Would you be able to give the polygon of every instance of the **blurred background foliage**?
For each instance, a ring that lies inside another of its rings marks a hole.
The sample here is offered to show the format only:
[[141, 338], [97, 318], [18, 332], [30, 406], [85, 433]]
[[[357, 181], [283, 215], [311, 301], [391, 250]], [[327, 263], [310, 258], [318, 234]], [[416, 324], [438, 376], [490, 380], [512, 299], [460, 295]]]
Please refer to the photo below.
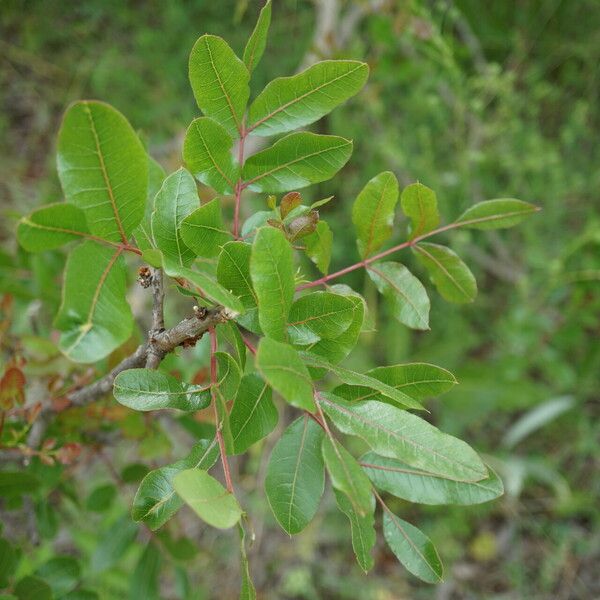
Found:
[[[366, 578], [354, 564], [347, 526], [330, 493], [314, 524], [291, 542], [275, 525], [259, 487], [272, 440], [235, 465], [256, 536], [249, 555], [260, 598], [318, 599], [591, 598], [600, 597], [599, 459], [600, 285], [600, 7], [595, 0], [506, 0], [497, 3], [474, 0], [276, 0], [268, 50], [257, 71], [260, 85], [320, 58], [360, 58], [371, 64], [371, 79], [364, 93], [316, 125], [317, 129], [354, 138], [355, 152], [349, 164], [335, 180], [310, 189], [312, 197], [336, 196], [321, 212], [335, 230], [333, 268], [345, 266], [355, 255], [349, 207], [357, 192], [374, 174], [390, 168], [405, 185], [417, 179], [436, 190], [441, 210], [450, 220], [476, 201], [512, 196], [543, 206], [543, 212], [514, 231], [484, 234], [468, 231], [453, 234], [453, 245], [475, 272], [481, 292], [473, 305], [453, 306], [434, 298], [430, 333], [411, 332], [386, 316], [362, 272], [345, 279], [371, 300], [370, 328], [349, 361], [364, 370], [376, 365], [412, 361], [429, 361], [454, 371], [461, 385], [431, 405], [432, 420], [447, 432], [459, 435], [481, 451], [504, 477], [507, 495], [499, 501], [478, 507], [395, 507], [430, 535], [446, 562], [446, 582], [434, 589], [416, 582], [379, 546], [376, 570]], [[3, 361], [16, 353], [25, 358], [28, 385], [45, 390], [91, 374], [72, 367], [47, 342], [59, 299], [63, 254], [25, 255], [14, 243], [15, 219], [41, 204], [61, 200], [54, 162], [54, 143], [63, 110], [75, 98], [97, 98], [115, 105], [139, 129], [152, 155], [170, 170], [179, 165], [183, 131], [197, 112], [187, 80], [187, 55], [196, 38], [205, 31], [222, 36], [240, 52], [262, 4], [253, 0], [121, 1], [3, 0], [0, 4], [0, 237], [0, 289], [3, 293], [1, 338]], [[68, 467], [37, 465], [44, 472], [43, 497], [30, 507], [32, 524], [14, 521], [19, 499], [2, 499], [5, 538], [26, 541], [18, 572], [32, 573], [54, 554], [78, 556], [83, 583], [107, 599], [126, 598], [142, 576], [135, 568], [146, 541], [126, 516], [137, 480], [166, 455], [181, 456], [182, 449], [160, 425], [107, 403], [63, 418], [61, 434], [75, 442], [86, 441], [82, 418], [113, 448], [107, 452], [100, 442], [88, 443], [79, 459]], [[146, 598], [235, 598], [238, 569], [235, 538], [187, 521], [184, 527], [159, 534], [166, 552], [160, 593], [148, 589]], [[200, 344], [190, 356], [170, 359], [169, 367], [202, 378], [207, 374], [196, 366], [206, 349]], [[264, 207], [264, 197], [247, 198], [247, 210]], [[134, 312], [143, 311], [143, 302], [133, 295]], [[39, 539], [27, 539], [33, 526]], [[407, 224], [397, 223], [399, 237]], [[190, 421], [191, 432], [203, 426]]]

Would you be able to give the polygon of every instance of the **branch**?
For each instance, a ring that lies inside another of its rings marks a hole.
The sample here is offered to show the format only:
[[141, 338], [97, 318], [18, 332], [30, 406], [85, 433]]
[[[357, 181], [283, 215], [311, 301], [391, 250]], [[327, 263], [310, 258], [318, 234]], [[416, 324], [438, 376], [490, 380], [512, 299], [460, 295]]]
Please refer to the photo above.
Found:
[[[150, 340], [154, 339], [157, 335], [164, 331], [164, 300], [163, 277], [163, 271], [159, 268], [155, 268], [152, 275], [151, 282], [153, 298], [152, 317], [152, 323], [149, 335]], [[156, 369], [159, 365], [164, 355], [153, 345], [149, 345], [147, 355], [146, 368]]]

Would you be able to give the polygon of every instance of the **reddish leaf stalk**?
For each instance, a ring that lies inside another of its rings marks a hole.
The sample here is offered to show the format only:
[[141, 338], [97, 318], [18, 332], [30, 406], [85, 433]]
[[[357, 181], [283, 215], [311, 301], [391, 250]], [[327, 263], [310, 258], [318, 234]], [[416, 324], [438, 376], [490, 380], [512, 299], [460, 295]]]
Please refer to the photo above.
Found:
[[218, 383], [216, 354], [217, 350], [217, 336], [214, 327], [209, 328], [210, 342], [210, 369], [211, 391], [212, 401], [215, 418], [216, 432], [226, 484], [228, 492], [233, 494], [234, 492], [227, 455], [218, 414], [215, 387]]
[[[244, 188], [243, 180], [240, 175], [235, 187], [235, 205], [234, 212], [233, 235], [235, 239], [239, 239], [239, 223], [240, 213], [241, 195]], [[240, 139], [238, 147], [238, 163], [241, 169], [243, 165], [244, 157], [244, 144], [248, 133], [245, 129], [244, 120], [240, 127]]]

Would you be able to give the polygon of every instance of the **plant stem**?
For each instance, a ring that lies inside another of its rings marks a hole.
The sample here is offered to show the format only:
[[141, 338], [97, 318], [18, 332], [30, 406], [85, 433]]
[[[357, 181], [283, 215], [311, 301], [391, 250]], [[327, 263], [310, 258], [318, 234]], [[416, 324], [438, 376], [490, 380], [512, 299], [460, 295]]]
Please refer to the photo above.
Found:
[[216, 396], [215, 387], [218, 383], [216, 354], [217, 350], [217, 336], [214, 327], [209, 328], [210, 342], [210, 374], [212, 402], [215, 416], [216, 435], [218, 442], [225, 479], [228, 492], [234, 493], [224, 440], [222, 434], [216, 402]]

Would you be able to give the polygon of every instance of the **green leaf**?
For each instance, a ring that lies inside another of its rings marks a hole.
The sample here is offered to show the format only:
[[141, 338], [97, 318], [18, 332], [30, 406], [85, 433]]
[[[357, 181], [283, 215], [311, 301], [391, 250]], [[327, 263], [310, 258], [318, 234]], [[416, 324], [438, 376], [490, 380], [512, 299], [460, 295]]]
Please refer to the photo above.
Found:
[[181, 472], [174, 476], [173, 483], [176, 492], [189, 507], [202, 519], [211, 526], [220, 529], [226, 529], [234, 526], [240, 519], [242, 511], [234, 495], [229, 492], [215, 479], [204, 470], [190, 469]]
[[296, 534], [303, 530], [312, 520], [318, 508], [324, 489], [324, 468], [321, 450], [321, 442], [323, 438], [323, 429], [306, 414], [289, 425], [275, 446], [270, 456], [265, 483], [265, 489], [270, 506], [279, 524], [288, 534]]
[[184, 142], [183, 153], [183, 158], [192, 174], [201, 182], [211, 187], [219, 193], [227, 194], [233, 191], [240, 174], [240, 167], [234, 160], [232, 155], [233, 139], [224, 127], [209, 117], [202, 117], [194, 120], [188, 128]]
[[254, 135], [267, 136], [291, 131], [307, 125], [319, 119], [360, 91], [367, 81], [369, 70], [366, 63], [347, 60], [327, 60], [315, 64], [297, 75], [278, 78], [267, 85], [250, 106], [248, 118], [248, 131]]
[[66, 203], [58, 203], [45, 206], [20, 219], [17, 230], [17, 238], [20, 245], [29, 252], [39, 252], [54, 249], [73, 241], [79, 241], [90, 236], [84, 212], [72, 204]]
[[322, 443], [323, 458], [333, 486], [337, 490], [345, 494], [353, 510], [359, 518], [363, 518], [372, 512], [372, 494], [370, 481], [353, 456], [336, 440], [325, 436]]
[[242, 581], [239, 600], [256, 600], [256, 591], [250, 575], [249, 563], [246, 551], [245, 542], [246, 533], [241, 523], [237, 525], [240, 537], [240, 555], [241, 561]]
[[261, 10], [255, 27], [246, 45], [243, 55], [243, 60], [249, 73], [253, 73], [252, 72], [262, 57], [266, 46], [267, 38], [271, 20], [271, 0], [268, 0]]
[[410, 235], [410, 239], [416, 238], [435, 229], [439, 224], [440, 218], [437, 205], [437, 199], [433, 190], [419, 183], [408, 185], [402, 192], [401, 197], [401, 206], [405, 215], [411, 219], [412, 225]]
[[164, 180], [163, 184], [154, 201], [154, 210], [151, 217], [151, 226], [153, 238], [157, 248], [162, 251], [164, 258], [182, 266], [189, 266], [195, 258], [195, 252], [187, 246], [182, 238], [180, 228], [184, 219], [200, 206], [196, 185], [192, 176], [185, 169], [180, 168]]
[[540, 208], [532, 204], [515, 199], [496, 199], [487, 201], [480, 202], [467, 209], [455, 222], [460, 223], [465, 227], [483, 230], [505, 228], [511, 227], [519, 223], [529, 216], [539, 211]]
[[450, 249], [441, 245], [429, 243], [418, 243], [413, 249], [421, 263], [426, 267], [433, 282], [441, 296], [449, 302], [460, 303], [465, 303], [473, 301], [477, 293], [477, 285], [474, 276], [462, 260]]
[[312, 381], [305, 366], [296, 350], [290, 346], [265, 337], [260, 340], [256, 357], [256, 366], [264, 378], [287, 402], [298, 408], [311, 411], [315, 409]]
[[430, 302], [426, 290], [420, 281], [402, 264], [395, 262], [384, 262], [369, 265], [366, 270], [381, 294], [386, 298], [393, 316], [399, 321], [410, 328], [418, 330], [429, 330], [429, 318]]
[[200, 272], [184, 267], [180, 267], [167, 262], [164, 266], [166, 274], [172, 277], [180, 277], [186, 279], [195, 287], [199, 290], [200, 294], [216, 304], [221, 305], [229, 309], [235, 313], [243, 314], [244, 310], [243, 305], [239, 299], [228, 291], [210, 276]]
[[134, 410], [143, 411], [150, 411], [169, 408], [187, 411], [196, 411], [206, 407], [210, 401], [210, 396], [206, 393], [207, 388], [188, 384], [180, 381], [162, 371], [142, 368], [136, 368], [123, 371], [117, 375], [114, 382], [113, 391], [115, 399], [121, 404]]
[[351, 528], [352, 544], [358, 563], [366, 574], [374, 565], [372, 550], [376, 542], [375, 521], [374, 517], [375, 501], [374, 496], [371, 496], [371, 501], [372, 509], [363, 516], [357, 514], [348, 498], [338, 490], [334, 490], [337, 506], [350, 520]]
[[133, 231], [143, 218], [148, 184], [148, 160], [147, 155], [138, 137], [123, 115], [107, 104], [95, 101], [81, 101], [71, 105], [65, 114], [58, 137], [57, 165], [58, 173], [66, 199], [84, 211], [90, 232], [109, 241], [127, 243]]
[[391, 235], [394, 219], [394, 210], [398, 200], [399, 189], [397, 179], [392, 172], [387, 171], [379, 174], [371, 179], [364, 187], [355, 200], [352, 211], [352, 218], [357, 234], [357, 242], [359, 253], [363, 259], [376, 252]]
[[265, 335], [279, 341], [284, 341], [286, 337], [286, 328], [288, 316], [292, 303], [295, 289], [294, 282], [293, 251], [285, 236], [280, 230], [267, 226], [260, 229], [256, 235], [253, 243], [250, 264], [250, 272], [251, 278], [258, 302], [259, 316], [260, 325]]
[[17, 565], [17, 554], [14, 548], [6, 538], [0, 538], [0, 590], [8, 587], [9, 578], [13, 575]]
[[53, 595], [50, 586], [41, 579], [34, 576], [27, 576], [17, 582], [17, 583], [13, 591], [18, 600], [52, 600]]
[[156, 161], [152, 157], [148, 156], [148, 185], [147, 198], [144, 216], [137, 228], [133, 232], [138, 248], [144, 252], [150, 249], [154, 248], [155, 244], [152, 236], [151, 223], [152, 212], [154, 211], [154, 200], [160, 189], [166, 176], [165, 172], [161, 165]]
[[416, 468], [435, 474], [473, 482], [488, 478], [487, 469], [475, 451], [464, 442], [440, 431], [432, 425], [415, 415], [387, 404], [375, 401], [349, 402], [326, 393], [320, 393], [321, 405], [339, 430], [344, 433], [360, 437], [379, 455], [400, 460]]
[[24, 471], [0, 471], [0, 497], [11, 497], [25, 494], [29, 494], [36, 491], [40, 485], [39, 479], [31, 473]]
[[129, 596], [131, 600], [138, 600], [142, 598], [145, 600], [160, 600], [160, 573], [162, 561], [162, 556], [160, 550], [152, 540], [146, 546], [139, 559], [132, 574], [130, 582], [130, 594]]
[[354, 304], [348, 297], [330, 292], [314, 292], [301, 297], [293, 303], [289, 315], [288, 332], [291, 343], [307, 345], [322, 339], [335, 339], [348, 329], [353, 320], [354, 312]]
[[219, 254], [221, 246], [231, 239], [231, 235], [224, 227], [219, 199], [215, 198], [197, 209], [183, 220], [181, 227], [181, 234], [185, 243], [194, 251], [196, 255], [206, 257], [212, 257]]
[[256, 308], [258, 300], [251, 283], [250, 269], [251, 245], [240, 241], [227, 242], [222, 248], [217, 265], [217, 276], [219, 283], [233, 294], [238, 297], [246, 309]]
[[398, 497], [414, 503], [433, 505], [455, 504], [462, 505], [469, 505], [483, 503], [497, 498], [503, 494], [503, 486], [502, 482], [495, 472], [488, 468], [488, 477], [476, 482], [468, 482], [432, 474], [413, 468], [398, 460], [379, 456], [372, 452], [368, 452], [361, 459], [361, 464], [370, 479], [376, 487]]
[[301, 357], [305, 362], [307, 366], [324, 369], [334, 374], [346, 384], [369, 387], [378, 392], [394, 403], [404, 407], [416, 409], [423, 409], [422, 405], [417, 401], [398, 389], [388, 385], [380, 380], [330, 363], [323, 359], [306, 352], [301, 352]]
[[271, 399], [272, 393], [268, 385], [259, 377], [255, 374], [247, 374], [242, 378], [237, 395], [230, 414], [230, 424], [235, 454], [242, 454], [253, 444], [268, 435], [276, 426], [278, 419], [277, 410]]
[[66, 262], [62, 303], [54, 323], [55, 327], [62, 332], [59, 343], [59, 348], [67, 357], [76, 362], [95, 362], [105, 357], [129, 338], [134, 323], [131, 310], [126, 300], [127, 285], [125, 264], [122, 255], [122, 251], [86, 241], [71, 252]]
[[234, 441], [230, 424], [230, 418], [227, 407], [228, 402], [235, 400], [241, 379], [241, 372], [237, 363], [230, 354], [221, 352], [216, 353], [218, 372], [218, 383], [214, 388], [218, 420], [216, 426], [221, 430], [225, 445], [228, 454], [234, 453]]
[[44, 580], [51, 588], [56, 597], [60, 597], [73, 589], [77, 584], [80, 578], [81, 572], [81, 568], [79, 562], [74, 558], [70, 556], [55, 556], [43, 564], [36, 570], [35, 575]]
[[61, 598], [61, 600], [101, 600], [97, 592], [88, 589], [80, 588], [70, 592]]
[[246, 105], [249, 97], [249, 82], [250, 76], [247, 68], [223, 39], [212, 35], [203, 35], [196, 42], [191, 52], [189, 60], [189, 76], [192, 89], [197, 103], [205, 116], [212, 118], [223, 126], [232, 135], [238, 135]]
[[305, 132], [291, 134], [279, 140], [272, 146], [248, 158], [243, 168], [243, 177], [250, 190], [257, 192], [285, 192], [298, 189], [330, 179], [346, 164], [352, 152], [352, 142], [342, 137], [323, 135]]
[[104, 512], [110, 508], [116, 496], [117, 492], [116, 487], [112, 484], [104, 484], [94, 488], [88, 497], [85, 504], [86, 510], [96, 512]]
[[[425, 363], [410, 363], [380, 367], [370, 370], [366, 374], [400, 391], [417, 400], [422, 400], [442, 394], [452, 388], [457, 382], [453, 374], [440, 367]], [[372, 400], [385, 401], [384, 397], [377, 391], [367, 387], [344, 384], [335, 388], [334, 394], [350, 401]]]
[[314, 232], [304, 238], [305, 252], [310, 259], [324, 275], [328, 273], [331, 256], [333, 240], [333, 235], [329, 226], [326, 221], [319, 221]]
[[383, 515], [383, 524], [384, 536], [391, 550], [408, 571], [420, 579], [428, 583], [440, 583], [443, 578], [443, 567], [437, 551], [430, 539], [417, 528], [407, 522], [400, 519], [386, 508]]
[[128, 515], [125, 515], [113, 522], [113, 524], [98, 537], [97, 545], [90, 559], [90, 568], [93, 573], [99, 573], [108, 569], [119, 562], [123, 555], [131, 548], [138, 533], [138, 526], [134, 523], [132, 523]]
[[151, 530], [156, 530], [166, 523], [181, 507], [183, 503], [179, 496], [175, 493], [172, 483], [172, 477], [181, 471], [192, 468], [206, 470], [213, 466], [219, 456], [219, 452], [216, 437], [212, 440], [200, 440], [194, 447], [189, 456], [172, 464], [161, 467], [152, 471], [145, 476], [140, 485], [134, 499], [132, 509], [132, 518], [136, 521], [143, 521]]

